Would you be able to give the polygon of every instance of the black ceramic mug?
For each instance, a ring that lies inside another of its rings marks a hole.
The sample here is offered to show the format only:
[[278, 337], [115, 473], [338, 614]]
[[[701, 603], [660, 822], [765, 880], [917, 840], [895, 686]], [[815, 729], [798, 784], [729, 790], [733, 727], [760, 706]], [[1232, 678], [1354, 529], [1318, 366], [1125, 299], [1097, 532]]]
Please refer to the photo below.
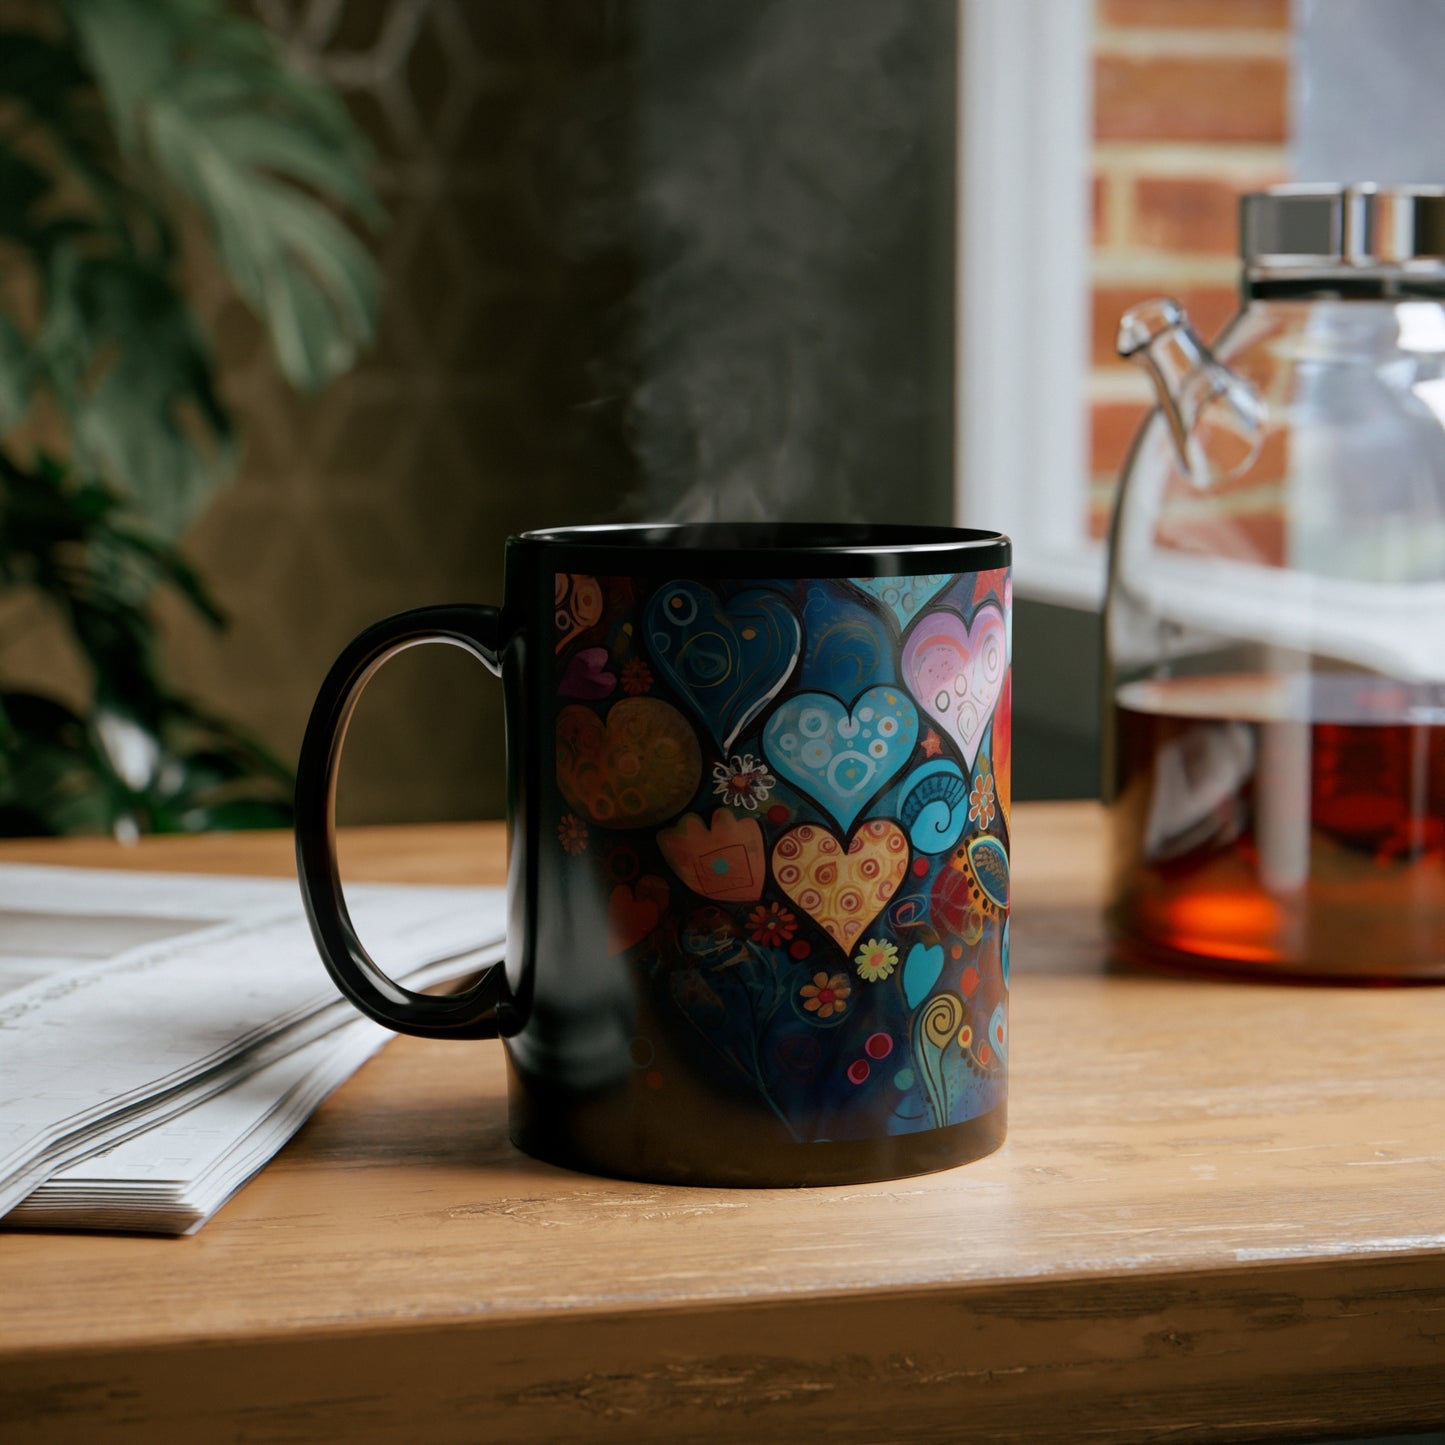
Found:
[[[996, 533], [896, 526], [714, 525], [563, 528], [509, 539], [502, 609], [471, 605], [421, 609], [380, 622], [350, 644], [322, 684], [298, 764], [297, 857], [318, 950], [339, 987], [366, 1015], [403, 1033], [506, 1041], [512, 1140], [535, 1157], [601, 1174], [692, 1184], [805, 1185], [897, 1177], [966, 1162], [997, 1148], [1006, 1132], [1010, 719], [1010, 542]], [[347, 720], [366, 679], [394, 652], [430, 640], [462, 645], [504, 680], [510, 834], [508, 959], [459, 996], [417, 995], [386, 978], [355, 935], [338, 882], [333, 821], [336, 771]]]

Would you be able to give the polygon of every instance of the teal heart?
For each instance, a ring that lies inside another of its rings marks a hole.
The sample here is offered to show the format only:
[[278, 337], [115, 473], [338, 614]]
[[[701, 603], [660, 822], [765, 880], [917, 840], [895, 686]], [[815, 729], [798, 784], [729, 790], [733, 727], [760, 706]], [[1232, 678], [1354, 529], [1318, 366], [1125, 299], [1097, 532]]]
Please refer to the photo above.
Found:
[[903, 966], [902, 981], [906, 1001], [910, 1009], [917, 1008], [927, 997], [941, 975], [944, 964], [944, 950], [941, 944], [927, 946], [916, 942], [910, 949]]
[[950, 574], [928, 574], [905, 577], [853, 579], [856, 586], [883, 603], [891, 610], [904, 630], [953, 579]]
[[723, 600], [711, 589], [689, 579], [666, 583], [650, 598], [645, 615], [646, 640], [659, 670], [706, 724], [725, 753], [785, 683], [798, 661], [802, 644], [802, 625], [785, 596], [765, 588], [748, 588]]
[[763, 749], [768, 762], [779, 775], [822, 808], [846, 831], [867, 805], [904, 768], [918, 740], [918, 710], [905, 692], [893, 686], [875, 686], [861, 693], [849, 708], [829, 694], [819, 692], [797, 693], [774, 710], [763, 731]]

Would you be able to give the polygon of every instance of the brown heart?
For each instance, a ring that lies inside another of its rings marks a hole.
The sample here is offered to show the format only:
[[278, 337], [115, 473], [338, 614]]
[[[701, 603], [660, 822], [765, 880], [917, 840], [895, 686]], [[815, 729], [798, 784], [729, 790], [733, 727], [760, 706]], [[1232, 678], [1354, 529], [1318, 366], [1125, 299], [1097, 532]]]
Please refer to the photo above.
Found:
[[701, 781], [701, 752], [692, 726], [676, 708], [661, 699], [643, 697], [621, 700], [610, 709], [604, 722], [590, 707], [567, 705], [558, 714], [556, 737], [556, 772], [558, 787], [569, 804], [596, 824], [617, 829], [648, 827], [678, 814], [691, 799]]

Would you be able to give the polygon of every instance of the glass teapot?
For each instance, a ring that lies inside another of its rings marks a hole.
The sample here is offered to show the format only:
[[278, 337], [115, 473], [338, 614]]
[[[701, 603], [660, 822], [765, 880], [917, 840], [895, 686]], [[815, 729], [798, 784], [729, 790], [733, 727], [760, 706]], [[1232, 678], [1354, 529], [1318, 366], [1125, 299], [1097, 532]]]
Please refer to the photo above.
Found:
[[1445, 978], [1445, 191], [1351, 187], [1280, 187], [1242, 200], [1243, 305], [1211, 352], [1173, 301], [1144, 302], [1122, 318], [1118, 350], [1148, 371], [1158, 396], [1126, 463], [1113, 521], [1106, 617], [1105, 789], [1115, 839], [1110, 919], [1123, 956], [1146, 965], [1323, 978]]

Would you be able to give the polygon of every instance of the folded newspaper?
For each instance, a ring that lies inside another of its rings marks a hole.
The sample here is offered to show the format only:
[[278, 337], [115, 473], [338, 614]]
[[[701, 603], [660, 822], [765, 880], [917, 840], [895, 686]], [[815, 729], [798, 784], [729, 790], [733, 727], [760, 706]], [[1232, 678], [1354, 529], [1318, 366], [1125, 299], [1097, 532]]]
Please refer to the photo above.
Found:
[[[392, 1036], [342, 1001], [317, 958], [295, 882], [0, 864], [0, 1226], [193, 1233], [272, 1157], [326, 1096]], [[371, 952], [392, 975], [418, 990], [463, 977], [501, 956], [506, 900], [502, 889], [367, 885], [347, 889], [351, 916]]]

